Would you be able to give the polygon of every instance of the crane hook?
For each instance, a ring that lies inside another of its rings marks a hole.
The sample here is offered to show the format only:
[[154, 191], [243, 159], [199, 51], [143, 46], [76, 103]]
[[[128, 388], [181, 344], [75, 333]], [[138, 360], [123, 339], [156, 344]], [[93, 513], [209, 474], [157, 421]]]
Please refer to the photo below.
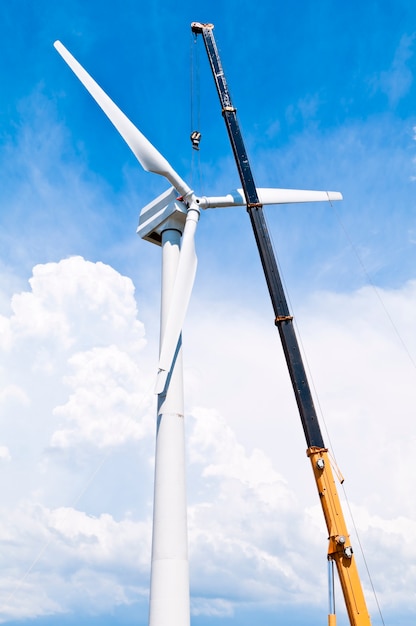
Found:
[[201, 133], [198, 131], [193, 131], [190, 136], [190, 137], [192, 144], [192, 148], [196, 150], [199, 150], [199, 144], [201, 140]]

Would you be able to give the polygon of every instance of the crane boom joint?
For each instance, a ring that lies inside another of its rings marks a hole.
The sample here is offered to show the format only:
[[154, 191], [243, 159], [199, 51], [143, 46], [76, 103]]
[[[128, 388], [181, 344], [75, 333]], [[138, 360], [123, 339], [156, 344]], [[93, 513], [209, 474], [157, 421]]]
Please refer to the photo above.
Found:
[[289, 315], [284, 315], [280, 316], [277, 316], [275, 319], [275, 325], [277, 325], [280, 323], [288, 321], [293, 321], [293, 316]]

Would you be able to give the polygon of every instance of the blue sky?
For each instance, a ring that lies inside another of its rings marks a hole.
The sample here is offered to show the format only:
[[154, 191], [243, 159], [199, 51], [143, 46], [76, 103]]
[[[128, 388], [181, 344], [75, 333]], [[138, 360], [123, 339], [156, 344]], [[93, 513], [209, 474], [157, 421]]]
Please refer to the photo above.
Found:
[[[7, 624], [147, 624], [155, 407], [153, 388], [158, 348], [160, 249], [136, 237], [139, 210], [168, 187], [161, 178], [145, 172], [52, 46], [59, 38], [199, 195], [223, 194], [240, 185], [202, 41], [193, 42], [191, 21], [211, 22], [258, 186], [340, 190], [343, 202], [268, 207], [267, 218], [328, 434], [324, 433], [346, 478], [348, 498], [386, 624], [408, 626], [415, 623], [415, 504], [411, 498], [416, 432], [412, 411], [415, 405], [416, 199], [416, 8], [410, 0], [352, 2], [181, 2], [11, 1], [0, 5], [0, 376], [0, 542], [0, 622]], [[192, 621], [196, 626], [262, 623], [321, 624], [326, 620], [326, 534], [249, 221], [243, 207], [202, 213], [197, 235], [198, 275], [184, 330]], [[361, 555], [357, 556], [374, 625], [382, 624]], [[200, 118], [201, 152], [193, 153], [189, 136]], [[339, 592], [339, 626], [347, 624]]]

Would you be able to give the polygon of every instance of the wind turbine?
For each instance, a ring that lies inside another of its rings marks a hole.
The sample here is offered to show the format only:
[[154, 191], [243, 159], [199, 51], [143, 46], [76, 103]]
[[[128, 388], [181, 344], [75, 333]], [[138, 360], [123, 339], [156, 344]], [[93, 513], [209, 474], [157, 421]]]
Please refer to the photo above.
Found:
[[[172, 186], [141, 210], [138, 231], [141, 237], [160, 246], [162, 250], [162, 276], [159, 363], [155, 390], [158, 395], [151, 575], [149, 621], [150, 626], [187, 626], [190, 622], [189, 577], [184, 449], [184, 413], [181, 333], [195, 278], [197, 263], [195, 248], [195, 235], [201, 209], [237, 206], [245, 206], [247, 202], [242, 188], [232, 191], [225, 196], [199, 197], [177, 173], [162, 155], [125, 115], [62, 44], [57, 40], [54, 46], [119, 132], [145, 170], [165, 177]], [[343, 199], [339, 192], [258, 188], [257, 193], [261, 204], [279, 204], [335, 200]]]

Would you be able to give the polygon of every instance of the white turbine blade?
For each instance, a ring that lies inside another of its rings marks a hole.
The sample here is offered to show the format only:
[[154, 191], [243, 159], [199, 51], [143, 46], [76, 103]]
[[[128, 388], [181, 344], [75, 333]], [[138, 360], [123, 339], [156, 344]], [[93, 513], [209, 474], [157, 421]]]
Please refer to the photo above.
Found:
[[328, 191], [301, 190], [285, 189], [261, 188], [257, 190], [259, 198], [261, 204], [279, 204], [294, 203], [342, 200], [342, 194], [338, 192]]
[[191, 190], [188, 186], [173, 169], [169, 163], [138, 129], [134, 125], [63, 45], [60, 41], [56, 41], [53, 45], [104, 112], [126, 142], [142, 166], [146, 170], [166, 177], [169, 181], [181, 195], [187, 195]]
[[[257, 192], [259, 200], [262, 205], [326, 201], [342, 200], [342, 194], [338, 192], [328, 191], [299, 190], [291, 189], [257, 188]], [[200, 199], [200, 206], [203, 208], [215, 208], [247, 205], [244, 193], [242, 189], [236, 189], [225, 196], [209, 197], [204, 197]]]
[[166, 323], [163, 335], [159, 359], [159, 369], [155, 391], [158, 395], [164, 390], [167, 378], [172, 366], [190, 299], [196, 273], [197, 263], [197, 258], [195, 250], [195, 233], [199, 217], [199, 211], [191, 209], [188, 212], [184, 228], [178, 266]]

